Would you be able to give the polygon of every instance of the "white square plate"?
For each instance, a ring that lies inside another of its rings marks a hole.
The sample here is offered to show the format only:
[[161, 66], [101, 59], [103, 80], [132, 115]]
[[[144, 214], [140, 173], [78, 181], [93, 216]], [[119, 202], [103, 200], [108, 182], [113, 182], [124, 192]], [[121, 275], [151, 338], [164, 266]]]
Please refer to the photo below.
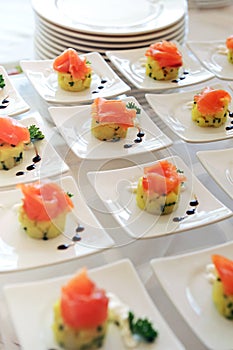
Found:
[[217, 312], [212, 300], [212, 286], [206, 277], [206, 266], [212, 263], [211, 258], [211, 254], [220, 254], [233, 260], [233, 242], [224, 244], [196, 252], [173, 257], [153, 259], [151, 262], [152, 267], [157, 277], [168, 296], [191, 328], [205, 345], [208, 349], [215, 350], [227, 350], [232, 349], [233, 340], [232, 321], [226, 319]]
[[[146, 49], [144, 48], [129, 50], [123, 50], [107, 51], [106, 54], [119, 71], [133, 84], [139, 89], [148, 90], [148, 91], [169, 89], [178, 88], [202, 82], [210, 79], [214, 77], [214, 74], [203, 68], [196, 58], [185, 48], [176, 43], [179, 49], [182, 54], [183, 60], [183, 66], [180, 71], [179, 77], [183, 77], [176, 82], [168, 81], [157, 81], [152, 79], [145, 74], [145, 55]], [[189, 73], [187, 74], [183, 74], [184, 71]]]
[[90, 63], [93, 70], [92, 77], [92, 82], [90, 88], [80, 92], [71, 92], [63, 90], [58, 86], [57, 78], [57, 74], [52, 68], [53, 60], [36, 60], [32, 61], [22, 60], [20, 63], [24, 72], [42, 98], [51, 103], [55, 103], [70, 104], [86, 102], [90, 101], [97, 97], [109, 97], [124, 93], [130, 90], [130, 87], [124, 83], [105, 61], [99, 53], [95, 52], [91, 52], [84, 55]]
[[[31, 238], [25, 233], [18, 220], [18, 209], [21, 204], [22, 194], [19, 189], [14, 189], [6, 191], [0, 191], [0, 221], [3, 228], [0, 233], [0, 272], [22, 270], [49, 265], [74, 259], [91, 254], [113, 245], [113, 241], [105, 232], [87, 206], [72, 177], [67, 176], [55, 181], [67, 192], [74, 194], [72, 198], [74, 205], [74, 209], [67, 216], [65, 232], [54, 239], [46, 240], [38, 240]], [[85, 229], [80, 235], [82, 240], [64, 250], [57, 249], [58, 245], [63, 244], [72, 243], [71, 239], [75, 234], [75, 230], [80, 223]]]
[[[226, 130], [226, 127], [231, 125], [232, 118], [228, 117], [226, 124], [217, 128], [207, 127], [199, 127], [192, 119], [191, 114], [192, 102], [195, 94], [199, 93], [203, 89], [201, 88], [180, 93], [164, 94], [146, 94], [146, 99], [156, 113], [170, 129], [186, 142], [191, 142], [195, 143], [216, 141], [231, 138], [233, 137], [233, 130]], [[228, 90], [231, 95], [232, 92], [220, 85], [206, 85], [215, 88]], [[231, 102], [228, 109], [233, 112], [233, 103]]]
[[[51, 327], [53, 315], [53, 304], [59, 299], [61, 287], [73, 276], [65, 276], [63, 277], [29, 283], [7, 286], [4, 289], [5, 296], [20, 344], [23, 350], [32, 350], [61, 349], [54, 342]], [[146, 317], [151, 320], [155, 328], [159, 333], [158, 337], [154, 343], [150, 344], [143, 344], [137, 347], [138, 350], [163, 350], [167, 349], [178, 350], [184, 350], [184, 348], [169, 328], [150, 298], [136, 272], [130, 260], [126, 259], [102, 267], [91, 270], [88, 273], [98, 286], [116, 295], [126, 304], [128, 304], [137, 317]], [[109, 327], [104, 346], [100, 349], [107, 350], [124, 350], [128, 349], [121, 340], [119, 329], [113, 325]]]
[[[22, 163], [16, 166], [9, 170], [0, 170], [0, 187], [11, 186], [19, 183], [33, 181], [42, 178], [61, 174], [69, 170], [69, 168], [65, 162], [61, 158], [52, 145], [44, 138], [44, 139], [35, 143], [36, 148], [41, 158], [41, 162], [35, 163], [35, 168], [29, 171], [28, 172], [27, 167], [33, 164], [32, 158], [36, 156], [36, 152], [33, 147], [29, 147], [24, 151], [24, 155]], [[39, 127], [43, 134], [43, 122], [41, 122], [41, 117], [35, 112], [32, 117], [28, 117], [20, 120], [22, 124], [28, 127], [34, 124]], [[22, 175], [18, 176], [17, 175], [18, 172], [22, 172]]]
[[[175, 156], [167, 158], [170, 162], [176, 165], [177, 169], [183, 171], [187, 179], [185, 183], [185, 190], [181, 192], [181, 196], [179, 206], [176, 211], [168, 215], [153, 215], [142, 210], [136, 205], [136, 195], [132, 190], [132, 188], [143, 174], [143, 168], [149, 164], [134, 166], [127, 168], [105, 171], [89, 172], [88, 175], [90, 182], [109, 211], [130, 236], [140, 239], [162, 236], [195, 228], [210, 224], [226, 218], [232, 216], [232, 212], [212, 195], [193, 174], [192, 170], [179, 157]], [[172, 221], [176, 217], [184, 217], [187, 209], [190, 209], [189, 202], [197, 196], [199, 204], [194, 215], [187, 216], [179, 222]]]
[[13, 85], [11, 82], [9, 77], [4, 67], [0, 65], [0, 73], [3, 77], [5, 82], [5, 86], [4, 88], [0, 88], [0, 115], [6, 115], [13, 116], [26, 112], [30, 109], [29, 105], [25, 102]]
[[226, 149], [215, 150], [201, 151], [197, 151], [197, 155], [199, 159], [208, 172], [223, 190], [233, 199], [233, 148]]
[[[195, 41], [191, 41], [187, 43], [189, 47], [204, 66], [216, 76], [221, 79], [229, 80], [233, 80], [233, 65], [228, 62], [225, 41], [215, 40], [217, 41], [200, 41], [202, 42]], [[225, 52], [223, 51], [225, 47]]]
[[[128, 130], [127, 137], [116, 142], [107, 142], [98, 140], [91, 132], [91, 105], [81, 106], [53, 107], [49, 107], [49, 111], [52, 118], [66, 142], [76, 155], [81, 158], [92, 159], [99, 159], [118, 158], [125, 157], [130, 155], [139, 154], [159, 149], [170, 146], [172, 142], [156, 125], [145, 112], [134, 97], [129, 97], [122, 99], [126, 103], [133, 102], [141, 109], [141, 113], [137, 117], [138, 123], [145, 134], [141, 143], [135, 143], [132, 141], [135, 139], [138, 132], [137, 128], [129, 128]], [[124, 144], [134, 143], [135, 144], [130, 148], [124, 148]]]

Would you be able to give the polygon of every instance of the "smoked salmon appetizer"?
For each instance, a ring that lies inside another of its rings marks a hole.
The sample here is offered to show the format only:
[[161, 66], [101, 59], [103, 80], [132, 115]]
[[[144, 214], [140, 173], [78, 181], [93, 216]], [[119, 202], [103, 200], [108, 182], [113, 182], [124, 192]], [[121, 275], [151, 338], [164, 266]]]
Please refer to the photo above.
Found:
[[200, 93], [195, 95], [194, 98], [192, 108], [192, 119], [195, 123], [201, 127], [219, 127], [226, 123], [229, 112], [228, 109], [229, 103], [231, 102], [231, 98], [230, 94], [226, 91], [221, 89], [214, 89], [210, 87], [205, 87]]
[[144, 172], [143, 176], [139, 178], [136, 193], [136, 201], [139, 208], [148, 212], [152, 214], [161, 215], [169, 214], [177, 209], [180, 198], [181, 186], [186, 180], [184, 175], [177, 169], [175, 165], [166, 160], [161, 160], [150, 166], [144, 168]]
[[57, 72], [58, 76], [58, 83], [61, 88], [65, 90], [70, 91], [78, 92], [90, 87], [91, 82], [92, 78], [92, 70], [89, 63], [85, 58], [81, 58], [75, 50], [71, 48], [67, 48], [62, 54], [55, 58], [53, 62], [53, 69]]
[[212, 297], [215, 305], [219, 313], [223, 316], [228, 319], [233, 319], [233, 261], [221, 255], [216, 254], [212, 256], [212, 261], [215, 267], [215, 272], [216, 278], [213, 284]]
[[228, 51], [227, 56], [229, 62], [233, 64], [233, 35], [229, 36], [226, 40], [226, 46]]
[[113, 141], [121, 139], [126, 137], [128, 128], [134, 127], [134, 124], [137, 112], [135, 108], [127, 108], [127, 105], [123, 101], [119, 100], [108, 100], [99, 97], [94, 100], [91, 107], [91, 118], [92, 116], [91, 130], [92, 134], [98, 139], [104, 141]]
[[45, 181], [38, 181], [33, 183], [21, 184], [17, 185], [22, 192], [23, 196], [22, 200], [22, 204], [19, 209], [19, 221], [25, 231], [31, 238], [47, 240], [56, 237], [64, 231], [67, 213], [73, 209], [73, 202], [67, 193], [66, 193], [55, 183], [44, 180]]
[[175, 43], [164, 40], [155, 43], [150, 46], [146, 51], [145, 56], [147, 57], [146, 66], [146, 75], [150, 77], [155, 80], [170, 80], [175, 79], [178, 75], [180, 67], [183, 65], [182, 55], [178, 49]]
[[28, 128], [23, 125], [18, 121], [8, 116], [0, 116], [0, 170], [8, 170], [21, 163], [23, 158], [25, 144], [30, 143], [30, 134]]
[[55, 341], [63, 348], [69, 350], [88, 350], [100, 348], [103, 344], [107, 330], [108, 318], [108, 298], [104, 290], [98, 287], [88, 276], [86, 268], [83, 268], [61, 288], [61, 295], [60, 297], [54, 306], [54, 313], [53, 330]]

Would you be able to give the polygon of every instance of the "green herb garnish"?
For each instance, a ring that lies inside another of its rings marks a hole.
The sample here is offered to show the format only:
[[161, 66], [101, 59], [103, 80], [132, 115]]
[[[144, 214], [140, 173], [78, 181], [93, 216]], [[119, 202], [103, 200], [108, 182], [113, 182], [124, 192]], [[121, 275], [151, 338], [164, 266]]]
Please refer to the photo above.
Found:
[[133, 102], [131, 101], [127, 103], [126, 106], [128, 109], [135, 109], [136, 110], [136, 114], [140, 114], [141, 113], [141, 109]]
[[45, 136], [44, 135], [39, 128], [35, 125], [30, 125], [28, 128], [30, 135], [30, 139], [34, 141], [36, 140], [40, 140], [44, 139]]
[[69, 196], [67, 197], [71, 197], [70, 198], [74, 196], [75, 195], [69, 192], [67, 192], [65, 193]]
[[2, 74], [0, 74], [0, 88], [4, 88], [5, 86], [5, 82], [4, 78]]
[[134, 314], [130, 311], [128, 316], [129, 326], [132, 333], [133, 334], [137, 335], [145, 341], [149, 343], [152, 343], [158, 335], [158, 332], [155, 330], [154, 329], [150, 321], [149, 322], [146, 318], [144, 319], [139, 318], [138, 320], [134, 321]]

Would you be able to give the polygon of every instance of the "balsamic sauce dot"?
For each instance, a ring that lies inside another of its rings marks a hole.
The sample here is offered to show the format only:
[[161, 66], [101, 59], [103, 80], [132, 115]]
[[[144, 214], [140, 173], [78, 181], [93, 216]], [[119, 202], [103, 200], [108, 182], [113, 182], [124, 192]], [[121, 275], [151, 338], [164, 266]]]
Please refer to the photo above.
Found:
[[189, 215], [193, 215], [195, 212], [195, 207], [194, 209], [190, 209], [186, 211], [186, 214]]
[[16, 174], [16, 176], [21, 176], [25, 174], [25, 172], [23, 171], [18, 171]]

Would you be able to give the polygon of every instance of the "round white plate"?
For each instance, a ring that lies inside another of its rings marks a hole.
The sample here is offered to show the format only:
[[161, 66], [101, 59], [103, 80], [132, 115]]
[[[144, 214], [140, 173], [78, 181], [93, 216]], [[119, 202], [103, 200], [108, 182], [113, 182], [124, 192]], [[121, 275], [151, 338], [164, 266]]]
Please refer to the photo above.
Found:
[[130, 35], [131, 34], [125, 35], [113, 35], [115, 36], [97, 34], [94, 32], [89, 34], [61, 27], [45, 20], [41, 17], [37, 15], [36, 18], [36, 28], [42, 28], [51, 35], [54, 35], [59, 38], [65, 40], [77, 40], [75, 39], [81, 40], [85, 42], [90, 42], [95, 41], [103, 44], [106, 43], [115, 43], [119, 45], [123, 44], [127, 46], [127, 43], [131, 43], [139, 41], [144, 41], [153, 40], [161, 36], [164, 36], [172, 33], [182, 28], [187, 29], [187, 16], [185, 15], [176, 23], [170, 26], [163, 29], [159, 29], [149, 33], [144, 34]]
[[102, 0], [101, 5], [94, 0], [90, 0], [86, 3], [80, 0], [70, 0], [66, 1], [62, 0], [33, 0], [32, 5], [35, 12], [47, 20], [60, 26], [70, 29], [90, 33], [110, 35], [147, 33], [155, 30], [164, 28], [178, 22], [184, 15], [187, 10], [187, 4], [185, 0], [178, 0], [174, 2], [173, 0], [156, 1], [140, 0], [118, 0], [117, 2], [113, 0]]

